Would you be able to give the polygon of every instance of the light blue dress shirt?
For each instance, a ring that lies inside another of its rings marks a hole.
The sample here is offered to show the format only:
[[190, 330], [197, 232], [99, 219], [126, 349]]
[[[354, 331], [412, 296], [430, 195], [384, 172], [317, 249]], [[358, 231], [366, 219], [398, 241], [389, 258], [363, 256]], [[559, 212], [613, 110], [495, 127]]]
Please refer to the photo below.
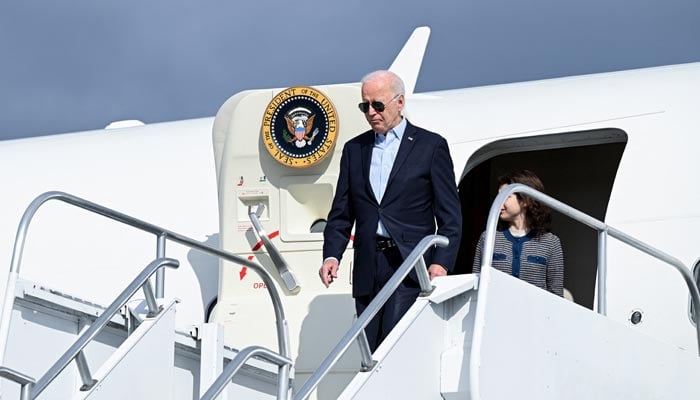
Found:
[[[380, 204], [386, 188], [387, 184], [406, 126], [406, 119], [402, 118], [401, 122], [395, 127], [383, 135], [375, 133], [375, 141], [372, 154], [370, 169], [370, 181], [375, 197]], [[377, 235], [386, 237], [390, 237], [380, 218], [377, 229]]]

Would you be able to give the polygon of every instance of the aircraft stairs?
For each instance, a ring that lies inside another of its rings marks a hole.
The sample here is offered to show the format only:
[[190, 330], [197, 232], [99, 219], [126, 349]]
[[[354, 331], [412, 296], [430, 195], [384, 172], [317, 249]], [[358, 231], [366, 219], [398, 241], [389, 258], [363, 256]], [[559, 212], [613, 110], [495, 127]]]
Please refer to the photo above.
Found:
[[[186, 332], [178, 331], [175, 326], [176, 300], [158, 301], [158, 315], [148, 316], [146, 302], [138, 300], [120, 307], [82, 351], [84, 360], [70, 359], [68, 349], [88, 334], [89, 329], [100, 325], [99, 316], [109, 316], [109, 308], [90, 303], [29, 281], [20, 279], [17, 283], [12, 325], [4, 361], [5, 369], [19, 372], [35, 383], [30, 389], [31, 398], [44, 399], [198, 399], [220, 373], [223, 367], [240, 353], [236, 350], [223, 346], [223, 329], [215, 324], [203, 324]], [[227, 389], [229, 398], [271, 399], [276, 397], [277, 370], [274, 365], [259, 359], [248, 361]], [[20, 385], [6, 379], [2, 382], [0, 399], [20, 399]], [[39, 394], [36, 390], [37, 385], [45, 383], [41, 380], [49, 381]], [[0, 376], [8, 377], [3, 371], [0, 367]], [[64, 367], [63, 371], [58, 371], [58, 366]]]
[[[698, 348], [685, 349], [658, 340], [606, 316], [607, 298], [605, 285], [607, 265], [607, 241], [609, 236], [673, 267], [681, 274], [691, 295], [696, 321], [700, 303], [700, 295], [689, 268], [676, 259], [567, 205], [524, 185], [514, 183], [501, 190], [493, 203], [489, 214], [480, 275], [459, 275], [436, 278], [430, 283], [421, 255], [431, 244], [446, 245], [441, 237], [426, 237], [417, 247], [320, 366], [295, 395], [294, 400], [304, 400], [315, 390], [319, 399], [375, 399], [379, 398], [434, 399], [683, 399], [698, 398], [700, 390], [694, 381], [700, 374], [700, 327], [687, 325], [696, 332]], [[507, 197], [514, 193], [523, 193], [598, 232], [598, 292], [597, 313], [490, 267], [499, 212]], [[373, 355], [361, 350], [365, 372], [360, 373], [339, 393], [321, 385], [324, 377], [354, 340], [364, 347], [361, 330], [409, 271], [415, 267], [423, 293]]]
[[700, 359], [694, 352], [664, 343], [599, 314], [494, 269], [488, 288], [488, 299], [479, 319], [480, 292], [476, 275], [449, 276], [437, 279], [435, 291], [429, 296], [418, 300], [372, 356], [376, 363], [369, 372], [359, 373], [339, 395], [333, 394], [333, 388], [324, 388], [321, 383], [317, 389], [318, 399], [446, 399], [696, 399], [700, 392], [694, 380], [700, 373]]
[[[284, 336], [286, 324], [279, 295], [269, 274], [256, 263], [181, 235], [66, 193], [49, 191], [34, 200], [26, 210], [19, 225], [0, 321], [0, 399], [76, 399], [200, 399], [226, 367], [235, 367], [236, 377], [224, 389], [229, 398], [262, 399], [278, 398], [279, 381], [288, 382], [290, 359], [258, 346], [237, 350], [223, 345], [223, 326], [206, 323], [184, 332], [176, 330], [175, 317], [178, 300], [174, 297], [166, 300], [163, 294], [163, 278], [166, 268], [178, 268], [179, 261], [165, 257], [165, 241], [170, 240], [243, 265], [258, 273], [267, 284], [278, 318], [281, 348], [280, 353], [288, 353], [288, 338]], [[25, 240], [31, 220], [41, 205], [52, 200], [57, 200], [156, 235], [158, 256], [106, 307], [101, 306], [21, 278], [20, 267]], [[134, 296], [142, 291], [144, 298], [138, 299]], [[156, 277], [155, 291], [150, 279]]]
[[[417, 399], [592, 399], [668, 399], [697, 398], [700, 392], [693, 378], [700, 374], [700, 359], [695, 352], [669, 345], [592, 311], [495, 270], [488, 265], [490, 257], [485, 257], [481, 275], [456, 275], [429, 281], [421, 254], [434, 245], [447, 245], [446, 239], [435, 235], [424, 238], [363, 314], [354, 323], [314, 373], [304, 382], [295, 381], [281, 302], [272, 283], [268, 285], [278, 317], [279, 353], [257, 345], [237, 351], [223, 346], [222, 326], [207, 323], [188, 332], [178, 332], [175, 327], [176, 299], [166, 300], [155, 295], [148, 278], [167, 268], [177, 268], [178, 262], [159, 254], [109, 306], [102, 307], [19, 278], [19, 262], [14, 260], [2, 313], [0, 372], [0, 396], [4, 399], [216, 399], [272, 399], [276, 398], [361, 399], [394, 398]], [[608, 234], [676, 267], [687, 282], [697, 311], [700, 301], [696, 284], [678, 261], [523, 185], [511, 185], [499, 194], [490, 213], [484, 255], [492, 252], [498, 209], [508, 195], [517, 191], [527, 194], [602, 232], [602, 244]], [[415, 267], [423, 293], [374, 354], [370, 354], [362, 330], [403, 278]], [[69, 202], [160, 235], [199, 248], [202, 244], [66, 194], [52, 192], [36, 200], [25, 215], [28, 221], [41, 203], [53, 199]], [[346, 387], [324, 384], [324, 378], [349, 347], [360, 345], [363, 366]], [[220, 250], [207, 248], [212, 253], [257, 269], [252, 263]], [[605, 296], [598, 296], [598, 311], [605, 310]], [[129, 302], [140, 289], [146, 300]], [[18, 233], [19, 256], [25, 235]], [[598, 269], [604, 271], [604, 256]]]

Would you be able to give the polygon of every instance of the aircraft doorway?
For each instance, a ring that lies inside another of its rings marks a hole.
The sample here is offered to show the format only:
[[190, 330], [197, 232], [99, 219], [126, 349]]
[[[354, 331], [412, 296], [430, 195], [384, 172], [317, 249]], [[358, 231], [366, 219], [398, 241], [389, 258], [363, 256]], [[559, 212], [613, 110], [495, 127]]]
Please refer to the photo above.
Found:
[[[467, 162], [458, 185], [463, 217], [463, 237], [454, 273], [471, 273], [475, 247], [481, 234], [485, 229], [489, 209], [498, 191], [497, 178], [509, 171], [519, 169], [528, 169], [536, 173], [543, 181], [547, 194], [604, 222], [613, 183], [628, 137], [622, 130], [611, 128], [509, 139], [489, 143], [474, 153]], [[597, 235], [595, 231], [558, 213], [552, 212], [552, 232], [560, 237], [564, 253], [565, 267], [564, 287], [572, 294], [575, 302], [588, 308], [593, 309], [596, 279], [597, 259]]]

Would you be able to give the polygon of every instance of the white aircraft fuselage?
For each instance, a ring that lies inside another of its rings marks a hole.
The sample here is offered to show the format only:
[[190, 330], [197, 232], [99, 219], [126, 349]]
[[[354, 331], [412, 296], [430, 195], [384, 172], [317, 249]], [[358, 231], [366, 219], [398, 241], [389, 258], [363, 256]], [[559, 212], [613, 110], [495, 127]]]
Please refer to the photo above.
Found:
[[[284, 166], [266, 149], [263, 135], [266, 108], [286, 88], [250, 91], [237, 94], [223, 105], [217, 117], [0, 142], [0, 179], [6, 186], [0, 213], [0, 258], [9, 267], [18, 222], [28, 204], [41, 193], [59, 189], [256, 261], [277, 277], [276, 270], [251, 227], [247, 207], [265, 203], [262, 225], [288, 262], [302, 289], [297, 294], [286, 290], [278, 277], [289, 324], [298, 375], [309, 374], [353, 319], [350, 276], [352, 248], [345, 250], [338, 282], [326, 290], [318, 279], [323, 235], [314, 224], [327, 215], [335, 186], [343, 143], [369, 128], [355, 104], [360, 101], [358, 84], [309, 86], [334, 104], [338, 125], [335, 143], [323, 160], [307, 168]], [[700, 126], [695, 89], [700, 87], [700, 63], [465, 89], [407, 94], [405, 115], [412, 123], [443, 135], [449, 144], [464, 214], [464, 232], [456, 273], [471, 273], [473, 250], [497, 190], [495, 177], [517, 167], [534, 170], [544, 181], [548, 194], [681, 260], [689, 269], [698, 263], [697, 228], [700, 218], [700, 189], [696, 183], [700, 164], [696, 151]], [[107, 304], [156, 254], [156, 238], [91, 213], [56, 202], [44, 206], [30, 227], [20, 273], [23, 278], [99, 304]], [[255, 273], [180, 245], [168, 244], [167, 256], [180, 260], [180, 269], [165, 272], [165, 293], [183, 300], [178, 306], [177, 327], [202, 324], [207, 316], [225, 326], [227, 344], [239, 347], [260, 342], [275, 348], [274, 319], [265, 287]], [[607, 317], [659, 340], [694, 352], [697, 348], [696, 332], [689, 316], [689, 291], [676, 270], [611, 239], [607, 256]], [[597, 237], [595, 232], [555, 212], [552, 229], [562, 240], [565, 259], [565, 287], [581, 307], [596, 308]]]

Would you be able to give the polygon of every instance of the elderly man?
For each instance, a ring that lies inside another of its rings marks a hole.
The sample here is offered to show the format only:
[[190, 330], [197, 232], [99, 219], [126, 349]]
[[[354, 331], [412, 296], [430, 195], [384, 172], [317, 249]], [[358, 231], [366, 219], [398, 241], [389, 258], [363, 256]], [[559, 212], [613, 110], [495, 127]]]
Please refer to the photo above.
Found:
[[[362, 79], [362, 101], [358, 106], [372, 128], [344, 144], [336, 192], [324, 232], [323, 263], [319, 271], [322, 282], [327, 287], [337, 278], [340, 260], [349, 240], [352, 228], [355, 223], [353, 278], [353, 293], [358, 317], [422, 238], [435, 233], [449, 237], [450, 245], [446, 248], [433, 248], [424, 255], [430, 278], [446, 275], [453, 267], [458, 251], [461, 233], [461, 215], [452, 162], [446, 140], [439, 135], [413, 125], [402, 116], [405, 103], [404, 84], [397, 75], [388, 71], [375, 71]], [[420, 290], [415, 273], [406, 278], [365, 330], [370, 346], [373, 352], [414, 302]]]

